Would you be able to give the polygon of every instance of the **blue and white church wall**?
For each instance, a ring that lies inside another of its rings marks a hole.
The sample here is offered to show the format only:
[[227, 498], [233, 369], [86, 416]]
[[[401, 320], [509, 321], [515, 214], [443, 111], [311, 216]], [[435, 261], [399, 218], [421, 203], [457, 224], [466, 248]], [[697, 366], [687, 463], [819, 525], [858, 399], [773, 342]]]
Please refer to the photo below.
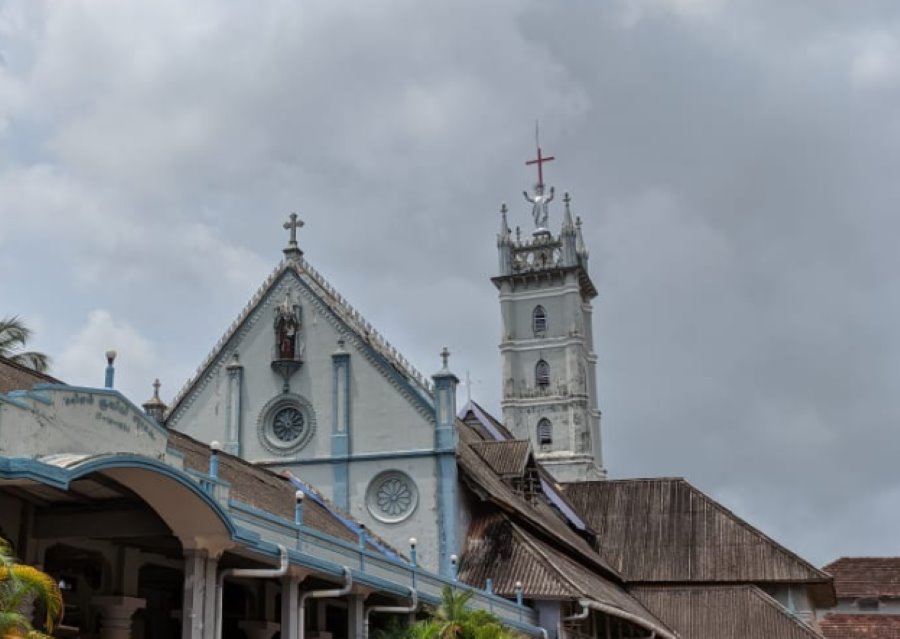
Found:
[[[299, 255], [288, 254], [221, 340], [198, 373], [173, 402], [166, 424], [204, 442], [222, 441], [226, 451], [274, 470], [288, 470], [323, 493], [328, 499], [397, 546], [404, 547], [411, 536], [418, 539], [421, 564], [435, 570], [459, 549], [453, 535], [442, 540], [442, 522], [455, 523], [453, 502], [455, 491], [441, 495], [442, 478], [454, 474], [440, 456], [433, 385], [394, 349]], [[278, 331], [278, 318], [287, 314], [296, 321], [288, 348]]]

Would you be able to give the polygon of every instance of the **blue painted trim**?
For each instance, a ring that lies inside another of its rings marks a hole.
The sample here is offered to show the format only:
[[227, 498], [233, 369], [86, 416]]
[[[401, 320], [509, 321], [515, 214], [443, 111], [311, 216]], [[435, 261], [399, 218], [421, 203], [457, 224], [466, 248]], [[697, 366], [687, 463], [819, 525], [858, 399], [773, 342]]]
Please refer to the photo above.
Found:
[[[390, 452], [390, 451], [352, 454], [344, 458], [326, 457], [322, 457], [303, 459], [294, 459], [289, 462], [290, 466], [303, 465], [332, 464], [345, 461], [351, 462], [360, 461], [369, 461], [402, 458], [412, 458], [431, 457], [442, 453], [451, 452], [455, 453], [455, 448], [449, 448], [442, 451], [431, 449], [422, 449]], [[270, 465], [282, 467], [285, 466], [287, 462], [280, 460], [279, 461], [263, 462], [256, 465], [265, 466]]]
[[40, 391], [66, 392], [83, 393], [94, 395], [110, 396], [121, 400], [131, 407], [136, 413], [141, 420], [161, 434], [168, 436], [168, 430], [146, 414], [142, 408], [138, 406], [116, 389], [70, 386], [62, 384], [55, 384], [43, 383], [34, 385], [33, 390]]
[[[343, 352], [332, 354], [333, 373], [332, 378], [332, 423], [331, 448], [332, 458], [338, 460], [333, 467], [333, 500], [338, 507], [345, 511], [349, 511], [349, 466], [346, 460], [351, 450], [350, 413], [350, 377], [349, 373], [350, 357], [349, 353]], [[343, 393], [338, 392], [338, 388], [343, 388]], [[339, 424], [339, 416], [343, 417]]]
[[0, 403], [6, 403], [17, 407], [23, 409], [27, 410], [31, 409], [31, 405], [26, 402], [22, 401], [16, 397], [9, 395], [0, 394]]
[[16, 390], [10, 391], [9, 396], [17, 398], [21, 397], [23, 398], [32, 399], [47, 405], [51, 405], [52, 403], [51, 399], [44, 394], [31, 390]]
[[237, 530], [227, 512], [186, 473], [151, 458], [135, 455], [106, 455], [90, 459], [71, 468], [62, 468], [28, 458], [0, 458], [0, 477], [11, 479], [26, 478], [67, 490], [71, 482], [92, 473], [115, 469], [139, 469], [155, 472], [176, 482], [186, 488], [208, 506], [220, 520], [233, 539]]

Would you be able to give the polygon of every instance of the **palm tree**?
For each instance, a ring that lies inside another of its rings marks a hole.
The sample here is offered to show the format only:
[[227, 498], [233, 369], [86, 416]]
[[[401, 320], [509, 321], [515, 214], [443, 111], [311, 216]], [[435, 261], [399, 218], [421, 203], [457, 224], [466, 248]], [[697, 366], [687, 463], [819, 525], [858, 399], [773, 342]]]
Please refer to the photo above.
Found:
[[473, 591], [458, 591], [446, 585], [442, 590], [440, 604], [430, 611], [430, 618], [418, 622], [407, 629], [405, 635], [406, 639], [513, 639], [519, 635], [503, 626], [497, 616], [485, 610], [473, 610], [466, 607], [473, 595]]
[[44, 624], [46, 632], [51, 632], [61, 617], [63, 606], [63, 600], [59, 587], [52, 577], [30, 566], [14, 563], [10, 544], [0, 537], [0, 638], [5, 639], [21, 638], [30, 639], [49, 639], [50, 635], [33, 629], [30, 619], [20, 612], [33, 600], [42, 603], [46, 613]]
[[27, 327], [19, 316], [14, 315], [0, 318], [0, 356], [4, 357], [38, 372], [44, 372], [49, 368], [50, 358], [43, 353], [30, 351], [22, 351], [31, 336], [32, 331]]

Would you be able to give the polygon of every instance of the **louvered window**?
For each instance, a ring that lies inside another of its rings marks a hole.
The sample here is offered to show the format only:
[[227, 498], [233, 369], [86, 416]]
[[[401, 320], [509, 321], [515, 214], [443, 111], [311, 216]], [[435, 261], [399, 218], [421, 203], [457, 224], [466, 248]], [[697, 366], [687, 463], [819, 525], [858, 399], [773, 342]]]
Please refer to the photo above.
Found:
[[544, 337], [547, 330], [547, 318], [545, 310], [541, 305], [537, 305], [533, 311], [532, 317], [533, 323], [533, 332], [535, 337]]
[[535, 370], [535, 384], [537, 388], [542, 389], [547, 388], [550, 383], [550, 369], [549, 364], [541, 358], [536, 365]]
[[543, 418], [538, 422], [537, 429], [538, 441], [541, 446], [548, 446], [552, 444], [552, 424], [547, 418]]

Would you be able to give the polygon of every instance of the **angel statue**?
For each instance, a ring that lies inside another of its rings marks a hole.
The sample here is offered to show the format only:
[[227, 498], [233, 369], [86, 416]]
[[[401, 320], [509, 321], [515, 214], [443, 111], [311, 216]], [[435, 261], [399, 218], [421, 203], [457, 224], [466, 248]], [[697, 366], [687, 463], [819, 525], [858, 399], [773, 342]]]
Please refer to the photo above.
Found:
[[553, 200], [554, 194], [554, 187], [551, 186], [548, 195], [544, 195], [544, 185], [539, 183], [534, 186], [535, 193], [534, 197], [530, 197], [527, 192], [523, 191], [524, 198], [533, 205], [532, 214], [536, 229], [542, 229], [546, 228], [549, 214], [548, 207], [549, 202]]

